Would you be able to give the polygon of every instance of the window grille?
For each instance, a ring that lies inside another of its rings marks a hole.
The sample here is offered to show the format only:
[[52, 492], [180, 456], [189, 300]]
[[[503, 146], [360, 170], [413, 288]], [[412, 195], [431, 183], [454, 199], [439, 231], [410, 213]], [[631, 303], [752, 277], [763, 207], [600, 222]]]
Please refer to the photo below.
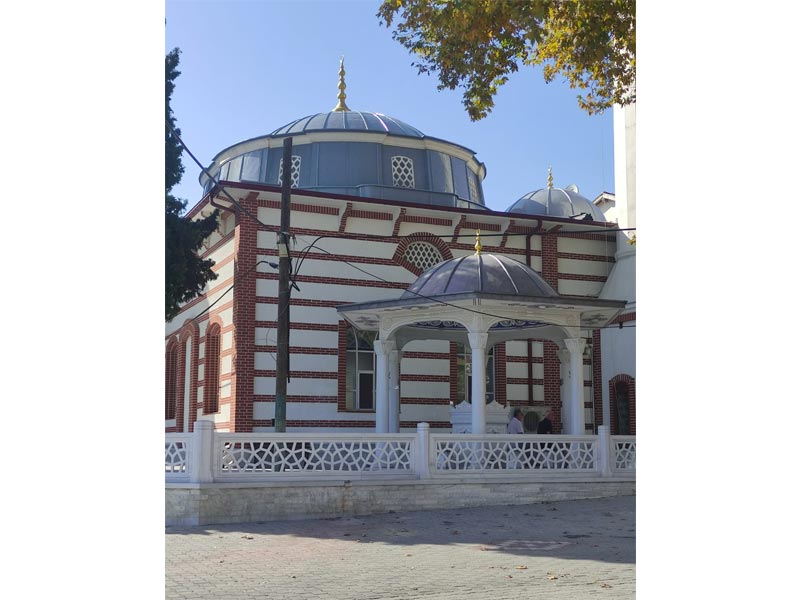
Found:
[[476, 177], [471, 171], [468, 175], [468, 180], [471, 198], [470, 199], [474, 202], [479, 203], [480, 199], [478, 191]]
[[[299, 186], [299, 182], [301, 163], [301, 156], [296, 155], [292, 155], [291, 160], [291, 187], [295, 188]], [[281, 159], [279, 168], [278, 181], [278, 185], [282, 185], [283, 171], [283, 160]]]
[[415, 186], [413, 160], [405, 156], [392, 156], [391, 160], [393, 187], [414, 188]]
[[403, 256], [405, 260], [424, 271], [441, 262], [444, 260], [442, 255], [438, 249], [430, 243], [422, 242], [413, 242], [407, 248]]

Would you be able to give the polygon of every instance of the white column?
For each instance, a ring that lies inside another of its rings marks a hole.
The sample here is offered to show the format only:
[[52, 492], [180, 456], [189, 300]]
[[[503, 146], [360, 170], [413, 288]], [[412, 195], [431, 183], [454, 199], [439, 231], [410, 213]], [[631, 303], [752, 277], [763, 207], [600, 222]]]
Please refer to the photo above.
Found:
[[431, 463], [430, 428], [428, 422], [419, 422], [417, 428], [417, 473], [421, 479], [427, 479], [431, 477]]
[[561, 379], [560, 390], [561, 408], [562, 430], [563, 434], [568, 434], [572, 431], [571, 426], [572, 420], [569, 399], [569, 374], [570, 370], [569, 366], [570, 352], [565, 348], [559, 350], [557, 354], [560, 361], [560, 369]]
[[613, 474], [611, 468], [613, 457], [613, 452], [610, 437], [610, 430], [608, 425], [602, 425], [598, 427], [598, 470], [602, 476], [609, 477]]
[[389, 401], [388, 422], [388, 431], [392, 433], [399, 433], [400, 415], [400, 352], [396, 347], [396, 342], [390, 340], [387, 344], [391, 344], [395, 347], [388, 353], [388, 397]]
[[194, 430], [191, 445], [190, 481], [194, 483], [208, 483], [213, 482], [214, 477], [213, 462], [214, 423], [207, 420], [200, 420], [194, 422]]
[[471, 389], [472, 411], [472, 434], [484, 434], [486, 430], [486, 349], [489, 333], [481, 332], [472, 332], [468, 334], [471, 351], [472, 383]]
[[585, 339], [581, 338], [570, 338], [564, 340], [565, 344], [570, 355], [569, 402], [571, 421], [570, 429], [567, 433], [571, 435], [584, 435], [585, 431], [583, 371], [583, 352], [586, 345]]
[[388, 433], [389, 429], [389, 409], [388, 386], [388, 355], [394, 342], [376, 340], [373, 345], [376, 356], [376, 366], [375, 379], [376, 395], [375, 399], [376, 411], [375, 413], [376, 423], [375, 429], [376, 433]]

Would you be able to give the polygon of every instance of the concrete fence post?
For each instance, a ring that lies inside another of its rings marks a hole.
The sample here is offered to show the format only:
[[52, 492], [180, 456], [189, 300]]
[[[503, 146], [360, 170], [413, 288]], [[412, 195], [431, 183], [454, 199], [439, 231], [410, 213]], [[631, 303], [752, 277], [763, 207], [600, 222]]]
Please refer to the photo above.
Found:
[[612, 471], [611, 467], [613, 454], [611, 444], [609, 429], [608, 425], [598, 426], [598, 469], [602, 477], [609, 477], [612, 475]]
[[194, 483], [209, 483], [213, 482], [213, 477], [212, 460], [214, 440], [214, 426], [213, 422], [206, 420], [200, 420], [195, 422], [191, 450], [191, 458], [190, 481]]
[[430, 459], [430, 425], [426, 422], [420, 422], [417, 426], [417, 437], [416, 441], [417, 447], [417, 463], [416, 467], [417, 473], [420, 479], [427, 479], [431, 478]]

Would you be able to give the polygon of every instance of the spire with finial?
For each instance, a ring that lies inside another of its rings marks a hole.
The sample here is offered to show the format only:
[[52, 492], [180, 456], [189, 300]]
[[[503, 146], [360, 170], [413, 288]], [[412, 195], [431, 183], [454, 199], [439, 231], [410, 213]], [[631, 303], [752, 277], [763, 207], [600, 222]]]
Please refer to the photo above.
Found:
[[548, 177], [547, 181], [548, 189], [552, 189], [553, 187], [553, 183], [552, 168], [550, 165], [548, 168]]
[[476, 255], [480, 255], [482, 249], [482, 245], [480, 239], [480, 232], [479, 228], [476, 232], [476, 242], [474, 247], [476, 251], [475, 253]]
[[339, 91], [338, 97], [338, 103], [332, 112], [339, 112], [350, 111], [345, 102], [346, 95], [344, 89], [345, 91], [346, 86], [344, 78], [345, 76], [345, 70], [343, 64], [343, 55], [340, 60], [339, 79], [338, 87]]

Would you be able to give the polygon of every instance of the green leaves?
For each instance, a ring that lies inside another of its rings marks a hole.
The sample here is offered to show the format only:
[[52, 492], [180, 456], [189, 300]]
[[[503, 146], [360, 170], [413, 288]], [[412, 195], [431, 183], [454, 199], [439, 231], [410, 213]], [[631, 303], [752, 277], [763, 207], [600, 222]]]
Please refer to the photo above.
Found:
[[[181, 305], [202, 293], [206, 283], [217, 278], [217, 274], [212, 271], [213, 261], [201, 259], [197, 253], [203, 242], [217, 228], [218, 210], [204, 218], [192, 220], [181, 216], [187, 202], [174, 197], [169, 191], [180, 182], [184, 171], [181, 156], [183, 147], [165, 123], [165, 319], [170, 322], [178, 313]], [[179, 61], [179, 49], [175, 48], [166, 57], [165, 66], [166, 120], [180, 137], [170, 105], [171, 96], [174, 89], [174, 82], [180, 73], [177, 69]]]
[[587, 2], [542, 0], [523, 2], [507, 0], [387, 0], [380, 7], [377, 16], [389, 27], [396, 22], [393, 37], [421, 60], [414, 63], [420, 73], [438, 73], [439, 89], [464, 88], [463, 103], [472, 121], [484, 118], [494, 107], [493, 98], [497, 91], [521, 65], [542, 65], [545, 81], [551, 82], [560, 74], [575, 88], [589, 91], [586, 96], [578, 96], [579, 106], [591, 114], [605, 109], [616, 103], [624, 105], [635, 101], [635, 0], [608, 0]]

